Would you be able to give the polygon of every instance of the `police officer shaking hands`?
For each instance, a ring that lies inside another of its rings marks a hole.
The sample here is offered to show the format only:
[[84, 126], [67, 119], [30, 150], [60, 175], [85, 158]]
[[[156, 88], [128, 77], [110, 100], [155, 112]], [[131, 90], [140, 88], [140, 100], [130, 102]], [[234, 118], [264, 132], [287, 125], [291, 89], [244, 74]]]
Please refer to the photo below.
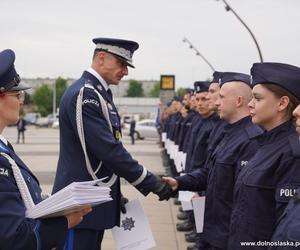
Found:
[[99, 250], [105, 229], [111, 228], [120, 223], [120, 207], [124, 208], [122, 195], [120, 189], [120, 181], [119, 177], [123, 177], [143, 194], [146, 195], [150, 192], [157, 194], [160, 200], [168, 199], [172, 190], [162, 180], [135, 161], [123, 146], [121, 139], [120, 117], [114, 104], [110, 85], [118, 85], [121, 79], [128, 74], [128, 66], [134, 68], [132, 61], [133, 54], [139, 47], [138, 43], [126, 40], [106, 38], [96, 38], [92, 40], [96, 46], [93, 57], [91, 67], [84, 71], [81, 77], [71, 85], [62, 98], [60, 105], [59, 121], [60, 125], [60, 152], [53, 192], [56, 192], [74, 181], [84, 181], [108, 177], [99, 185], [110, 186], [113, 201], [94, 207], [92, 212], [83, 219], [82, 223], [73, 230], [69, 230], [69, 236], [66, 245], [67, 249], [80, 249]]

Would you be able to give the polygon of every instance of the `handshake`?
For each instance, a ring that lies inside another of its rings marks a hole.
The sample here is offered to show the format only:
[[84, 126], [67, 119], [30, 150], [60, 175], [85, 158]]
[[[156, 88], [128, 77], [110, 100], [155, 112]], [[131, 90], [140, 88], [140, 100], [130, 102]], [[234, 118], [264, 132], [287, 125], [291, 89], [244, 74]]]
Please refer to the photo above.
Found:
[[159, 201], [168, 200], [172, 197], [175, 197], [177, 193], [177, 181], [174, 179], [170, 177], [162, 177], [156, 176], [157, 180], [157, 182], [154, 187], [152, 191], [154, 194], [158, 195], [159, 199]]
[[[160, 177], [156, 175], [157, 182], [152, 190], [153, 193], [159, 196], [159, 201], [168, 200], [170, 199], [168, 198], [175, 197], [177, 194], [177, 180], [171, 177]], [[126, 203], [128, 203], [128, 199], [121, 194], [120, 205], [120, 209], [123, 214], [127, 213], [126, 212]]]

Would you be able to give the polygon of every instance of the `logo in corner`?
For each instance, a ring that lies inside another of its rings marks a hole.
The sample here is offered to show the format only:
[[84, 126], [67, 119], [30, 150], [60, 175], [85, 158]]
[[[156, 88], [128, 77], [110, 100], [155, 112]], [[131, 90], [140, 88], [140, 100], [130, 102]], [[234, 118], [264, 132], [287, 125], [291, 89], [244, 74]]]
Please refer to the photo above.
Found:
[[131, 229], [135, 227], [134, 223], [136, 222], [131, 218], [133, 217], [128, 218], [127, 216], [123, 221], [122, 219], [122, 223], [121, 227], [123, 227], [124, 231], [128, 230], [131, 231]]

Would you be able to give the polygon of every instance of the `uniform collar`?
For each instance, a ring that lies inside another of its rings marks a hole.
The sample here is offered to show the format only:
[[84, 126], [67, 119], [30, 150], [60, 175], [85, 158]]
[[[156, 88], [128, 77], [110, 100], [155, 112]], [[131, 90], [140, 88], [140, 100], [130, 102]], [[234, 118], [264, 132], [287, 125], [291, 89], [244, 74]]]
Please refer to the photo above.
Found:
[[8, 142], [6, 138], [1, 134], [0, 135], [0, 140], [7, 146], [8, 146]]
[[265, 131], [262, 135], [258, 137], [258, 140], [260, 144], [266, 144], [274, 142], [280, 140], [281, 138], [288, 137], [289, 134], [295, 133], [296, 135], [296, 131], [294, 121], [293, 119], [288, 120], [290, 121], [285, 122], [274, 128], [269, 131]]
[[251, 122], [251, 117], [249, 116], [247, 116], [243, 118], [234, 123], [225, 125], [224, 130], [227, 132], [235, 129], [239, 127], [243, 127], [249, 122]]
[[204, 120], [208, 120], [209, 121], [213, 120], [214, 121], [218, 121], [220, 119], [218, 114], [216, 113], [218, 112], [213, 112], [209, 117], [205, 118], [202, 119]]
[[103, 79], [103, 77], [91, 67], [86, 70], [88, 72], [97, 78], [107, 92], [108, 88], [109, 89], [107, 82]]

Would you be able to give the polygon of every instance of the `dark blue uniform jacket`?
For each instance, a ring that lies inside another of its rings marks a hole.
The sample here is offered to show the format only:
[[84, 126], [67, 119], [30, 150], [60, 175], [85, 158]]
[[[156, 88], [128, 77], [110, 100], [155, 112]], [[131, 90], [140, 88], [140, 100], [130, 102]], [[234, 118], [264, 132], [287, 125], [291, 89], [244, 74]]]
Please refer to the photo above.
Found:
[[203, 124], [203, 119], [201, 115], [199, 114], [198, 118], [195, 123], [193, 123], [190, 134], [189, 135], [189, 139], [186, 151], [187, 156], [186, 157], [185, 173], [190, 173], [192, 170], [193, 165], [192, 160], [192, 156], [194, 153], [195, 147], [196, 145], [197, 135], [201, 129], [201, 128]]
[[194, 148], [193, 153], [191, 156], [191, 169], [190, 173], [196, 169], [205, 167], [205, 163], [208, 155], [208, 148], [210, 135], [214, 127], [220, 119], [217, 113], [213, 113], [210, 117], [206, 118], [203, 118], [202, 123], [201, 129], [198, 132], [196, 136], [195, 149]]
[[[108, 104], [109, 116], [113, 129], [113, 133], [110, 131], [109, 126], [103, 114], [99, 98], [93, 89], [85, 88], [83, 98], [82, 111], [84, 131], [86, 145], [90, 161], [95, 172], [101, 160], [103, 165], [97, 175], [98, 178], [111, 177], [114, 172], [119, 177], [123, 177], [130, 183], [138, 180], [142, 175], [144, 168], [135, 161], [123, 146], [119, 140], [120, 130], [120, 119], [116, 108], [111, 97], [95, 76], [85, 71], [80, 79], [73, 83], [65, 93], [60, 104], [60, 112], [59, 116], [60, 130], [60, 151], [59, 158], [53, 191], [56, 192], [74, 181], [86, 181], [91, 179], [86, 167], [84, 155], [79, 139], [76, 124], [76, 100], [81, 87], [87, 83], [92, 84]], [[77, 228], [101, 230], [111, 228], [120, 223], [120, 183], [118, 178], [112, 187], [111, 194], [113, 201], [94, 207], [92, 212], [85, 216], [83, 221]], [[152, 173], [148, 172], [140, 184], [134, 186], [146, 196], [152, 190], [157, 181], [156, 177]]]
[[190, 110], [187, 117], [185, 119], [182, 123], [181, 125], [181, 129], [178, 136], [179, 137], [178, 141], [179, 151], [183, 151], [184, 142], [188, 132], [191, 127], [193, 118], [197, 114], [194, 111]]
[[257, 141], [252, 139], [263, 132], [260, 128], [252, 123], [250, 117], [246, 117], [233, 124], [227, 124], [224, 128], [223, 137], [218, 144], [215, 149], [211, 154], [209, 159], [207, 160], [205, 168], [198, 169], [192, 173], [182, 177], [177, 177], [179, 189], [195, 191], [206, 190], [206, 196], [204, 222], [204, 235], [208, 243], [213, 246], [222, 249], [227, 249], [227, 245], [229, 233], [229, 229], [233, 198], [233, 190], [235, 181], [241, 169], [248, 163], [249, 159], [253, 156], [257, 149]]
[[[270, 241], [275, 228], [276, 223], [282, 214], [288, 202], [300, 184], [300, 146], [298, 134], [297, 134], [292, 120], [291, 120], [265, 133], [258, 138], [259, 143], [259, 147], [255, 155], [241, 171], [236, 183], [234, 193], [234, 205], [232, 213], [229, 244], [228, 248], [233, 250], [242, 249], [240, 242], [245, 241]], [[254, 249], [266, 249], [258, 247]]]
[[[25, 213], [26, 209], [17, 185], [13, 173], [11, 166], [7, 159], [4, 156], [0, 155], [0, 250], [36, 250], [49, 250], [53, 248], [59, 248], [63, 247], [64, 242], [67, 236], [68, 224], [66, 217], [59, 217], [51, 219], [31, 219], [25, 218]], [[35, 204], [39, 203], [42, 200], [41, 195], [41, 190], [39, 186], [39, 182], [33, 174], [15, 153], [15, 152], [1, 141], [0, 144], [0, 152], [3, 152], [9, 155], [17, 164], [25, 181]]]
[[190, 142], [191, 136], [191, 135], [193, 132], [193, 131], [197, 125], [197, 124], [201, 122], [202, 118], [198, 112], [196, 112], [193, 117], [191, 121], [191, 123], [186, 134], [183, 142], [182, 151], [186, 154], [189, 149]]
[[296, 244], [299, 244], [300, 240], [300, 189], [298, 189], [296, 193], [290, 201], [289, 201], [288, 205], [282, 215], [274, 233], [271, 241], [281, 244], [283, 243], [287, 245], [285, 245], [270, 247], [269, 250], [294, 250]]

